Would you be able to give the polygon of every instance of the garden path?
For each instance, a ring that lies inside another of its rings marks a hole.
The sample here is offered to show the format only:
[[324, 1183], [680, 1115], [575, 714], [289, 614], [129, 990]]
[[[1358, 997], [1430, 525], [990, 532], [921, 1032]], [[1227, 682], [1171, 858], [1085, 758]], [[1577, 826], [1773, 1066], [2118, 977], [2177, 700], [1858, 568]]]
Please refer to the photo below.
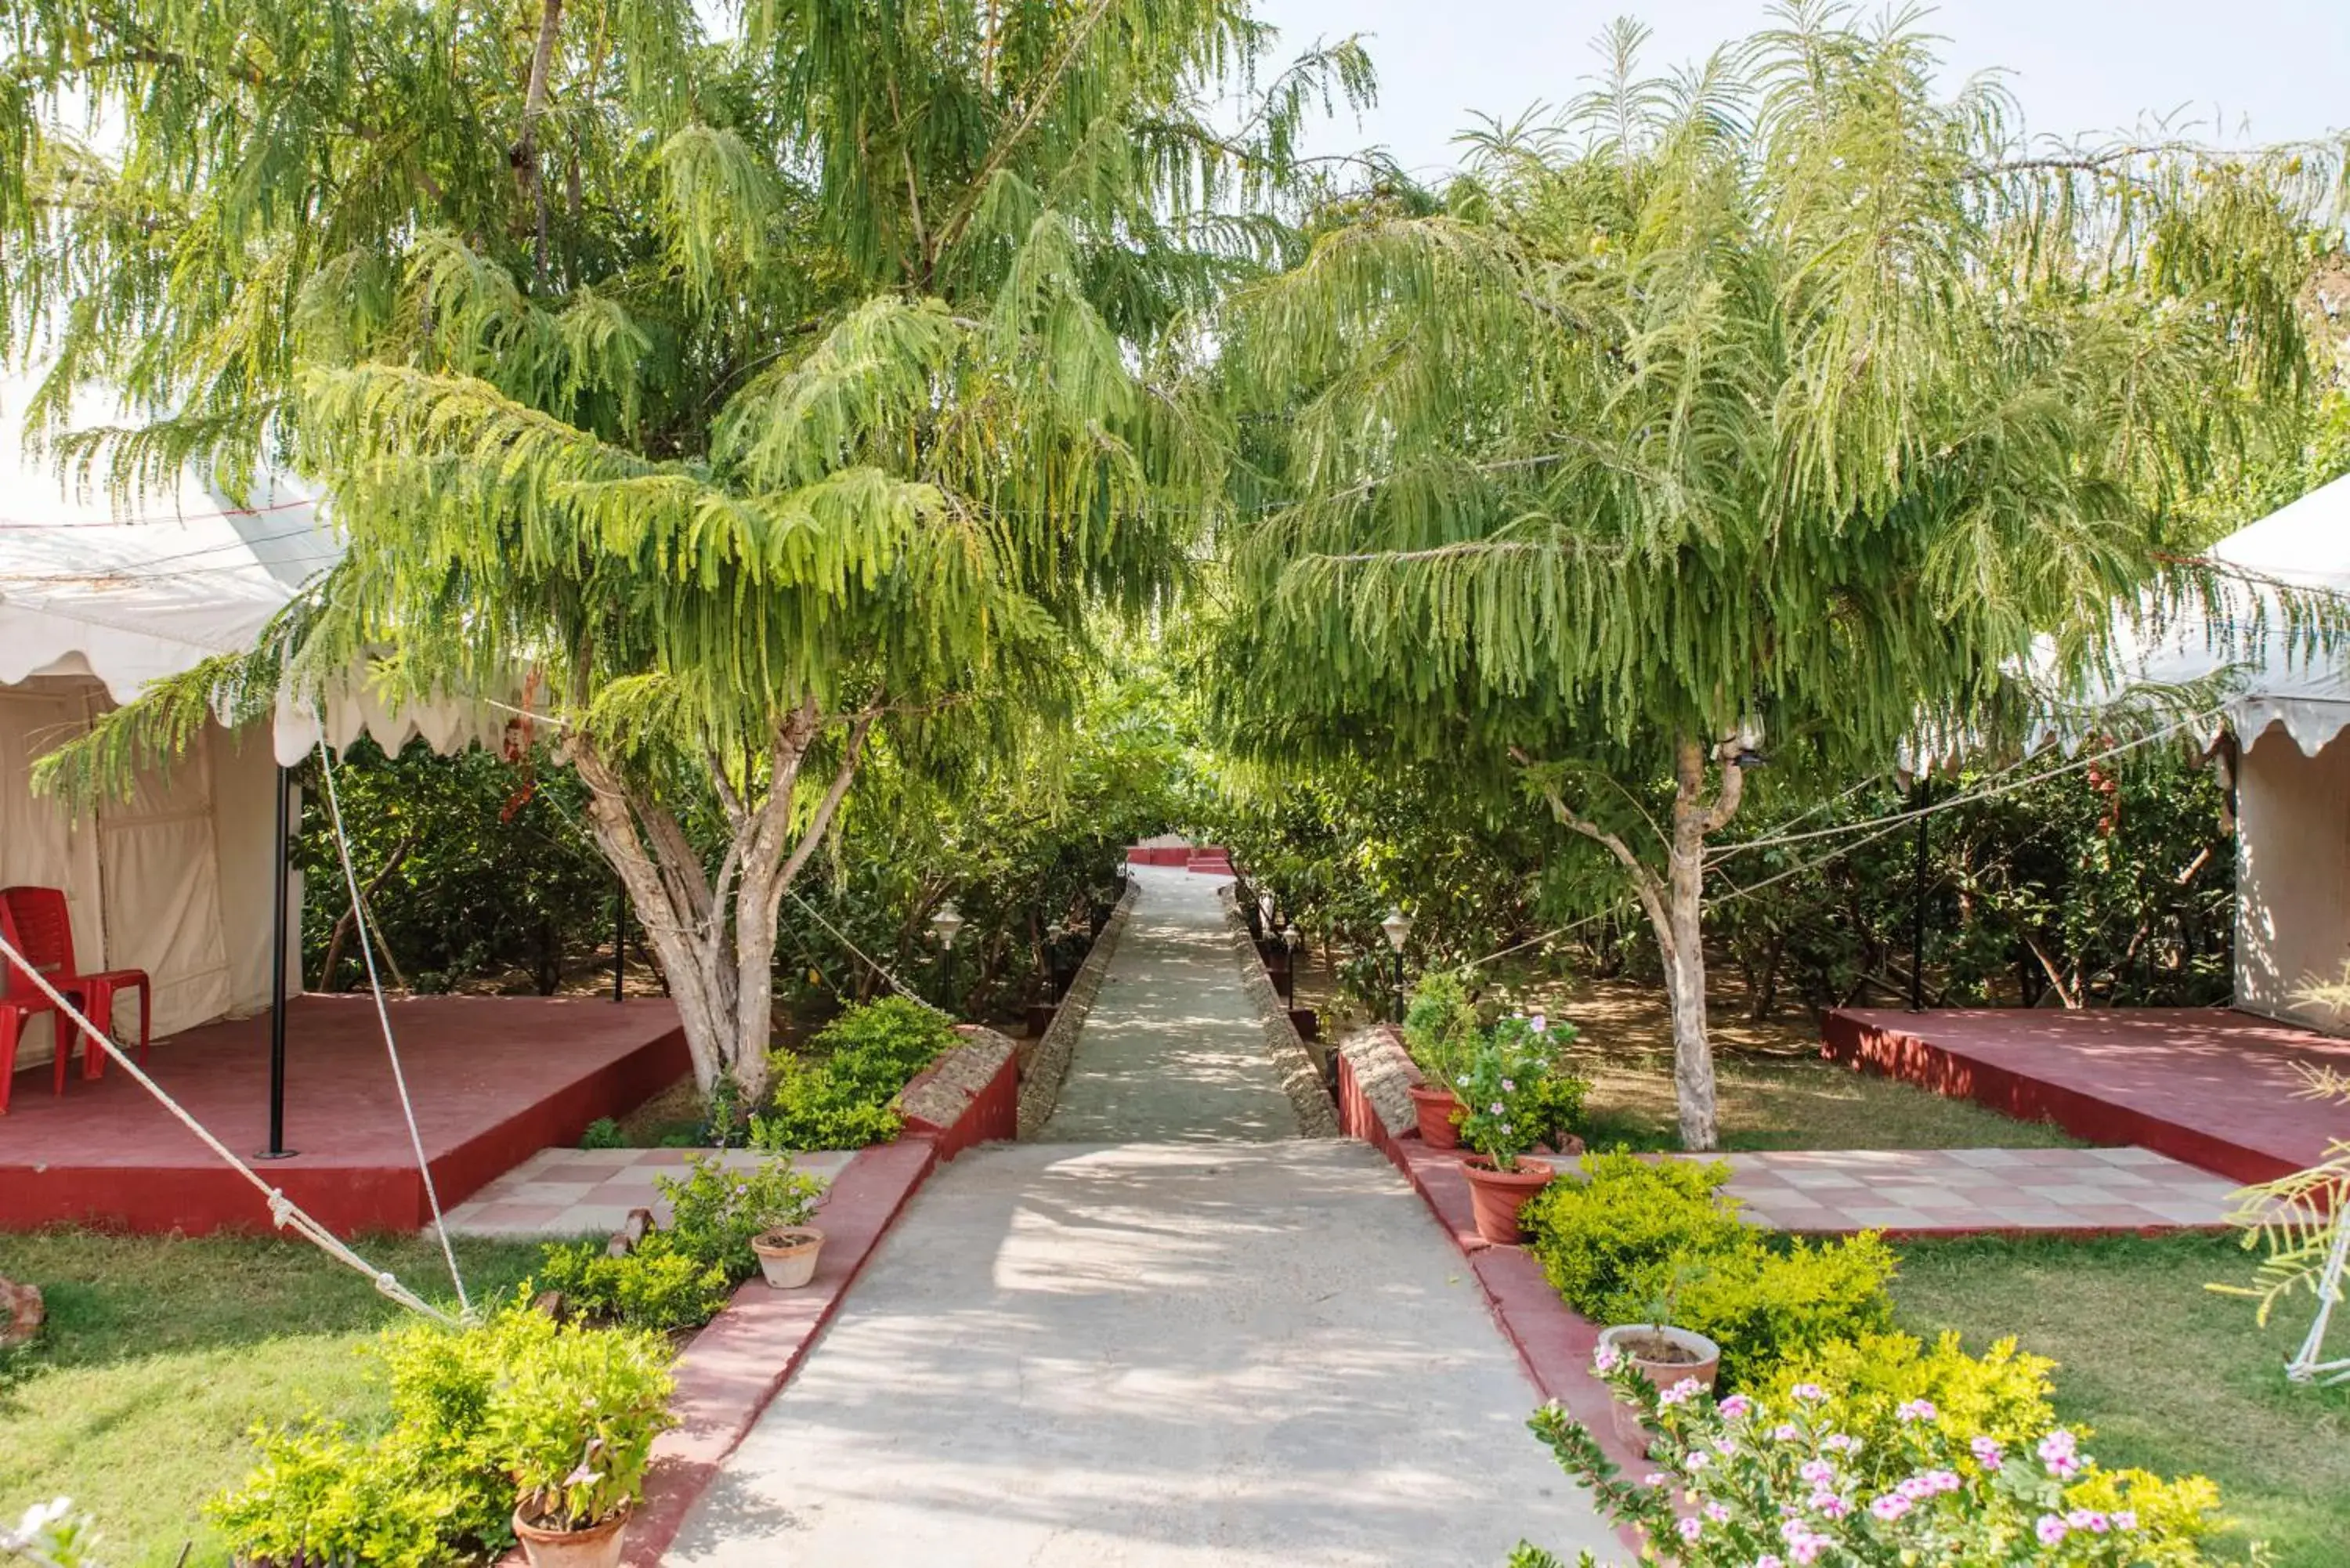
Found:
[[1136, 866], [1129, 873], [1140, 883], [1138, 903], [1082, 1031], [1054, 1113], [1039, 1135], [1043, 1140], [1086, 1143], [1278, 1139], [1297, 1135], [1296, 1114], [1266, 1053], [1263, 1023], [1237, 979], [1233, 949], [1216, 889], [1222, 879], [1177, 868]]
[[1470, 1271], [1392, 1168], [1363, 1143], [1283, 1137], [1295, 1125], [1243, 992], [1209, 878], [1145, 872], [1140, 901], [1085, 1034], [1049, 1140], [982, 1147], [937, 1173], [881, 1245], [828, 1332], [695, 1505], [666, 1561], [679, 1568], [849, 1568], [924, 1563], [1069, 1568], [1263, 1568], [1415, 1562], [1497, 1565], [1522, 1536], [1562, 1552], [1617, 1550], [1617, 1541], [1523, 1424], [1539, 1397], [1492, 1319]]

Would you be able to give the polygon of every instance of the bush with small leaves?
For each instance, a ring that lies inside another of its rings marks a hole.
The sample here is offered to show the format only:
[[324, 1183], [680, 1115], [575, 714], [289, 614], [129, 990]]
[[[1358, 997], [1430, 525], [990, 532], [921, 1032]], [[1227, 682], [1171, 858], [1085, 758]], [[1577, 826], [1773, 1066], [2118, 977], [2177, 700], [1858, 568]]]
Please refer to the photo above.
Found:
[[652, 1231], [627, 1254], [610, 1257], [599, 1244], [549, 1245], [540, 1266], [538, 1283], [561, 1294], [568, 1311], [594, 1322], [623, 1324], [657, 1333], [672, 1333], [705, 1324], [727, 1305], [736, 1282], [718, 1264], [704, 1262], [679, 1248], [667, 1231]]
[[1526, 1207], [1522, 1219], [1530, 1249], [1568, 1305], [1588, 1317], [1603, 1317], [1636, 1275], [1684, 1258], [1700, 1261], [1744, 1246], [1750, 1238], [1733, 1200], [1718, 1195], [1731, 1173], [1726, 1163], [1672, 1160], [1649, 1161], [1621, 1152], [1584, 1156], [1579, 1174], [1555, 1181]]
[[951, 1025], [941, 1015], [902, 997], [891, 997], [848, 1010], [810, 1040], [810, 1056], [780, 1050], [770, 1056], [771, 1092], [768, 1110], [751, 1117], [750, 1140], [754, 1147], [780, 1151], [855, 1148], [894, 1138], [902, 1125], [893, 1103], [908, 1083], [959, 1042]]
[[1898, 1259], [1874, 1232], [1814, 1244], [1799, 1240], [1783, 1242], [1747, 1230], [1734, 1244], [1710, 1253], [1688, 1253], [1644, 1265], [1627, 1275], [1623, 1288], [1604, 1301], [1598, 1316], [1607, 1324], [1648, 1321], [1659, 1299], [1670, 1299], [1673, 1324], [1706, 1335], [1721, 1346], [1721, 1379], [1730, 1388], [1751, 1388], [1784, 1357], [1891, 1327], [1892, 1303], [1887, 1290]]
[[[1943, 1424], [1929, 1400], [1910, 1400], [1896, 1410], [1896, 1428], [1877, 1452], [1829, 1413], [1839, 1391], [1809, 1382], [1793, 1384], [1785, 1407], [1735, 1395], [1717, 1400], [1689, 1379], [1662, 1391], [1603, 1345], [1594, 1366], [1615, 1394], [1639, 1411], [1655, 1470], [1627, 1481], [1591, 1432], [1554, 1404], [1537, 1412], [1530, 1425], [1611, 1521], [1643, 1532], [1654, 1562], [1680, 1568], [1918, 1568], [1921, 1564], [2033, 1565], [2037, 1568], [2202, 1568], [2210, 1562], [2195, 1543], [2210, 1527], [2217, 1490], [2197, 1479], [2168, 1485], [2134, 1472], [2103, 1472], [2081, 1448], [2077, 1431], [2037, 1425], [2012, 1442]], [[1519, 1568], [1557, 1562], [1524, 1545], [1511, 1560]]]

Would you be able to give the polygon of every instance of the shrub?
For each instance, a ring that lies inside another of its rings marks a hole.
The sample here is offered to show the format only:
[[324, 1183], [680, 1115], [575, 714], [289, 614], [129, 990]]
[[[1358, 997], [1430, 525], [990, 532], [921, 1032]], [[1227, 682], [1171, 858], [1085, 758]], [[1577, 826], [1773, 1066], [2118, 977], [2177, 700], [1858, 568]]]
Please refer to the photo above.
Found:
[[459, 1560], [452, 1518], [468, 1511], [462, 1487], [422, 1474], [411, 1449], [390, 1441], [369, 1446], [354, 1440], [339, 1424], [321, 1423], [296, 1430], [255, 1429], [261, 1461], [241, 1488], [209, 1503], [205, 1511], [221, 1531], [236, 1563], [265, 1564], [369, 1565], [372, 1568], [435, 1568]]
[[668, 1231], [654, 1231], [644, 1237], [631, 1252], [614, 1258], [599, 1243], [550, 1244], [541, 1264], [539, 1284], [562, 1293], [568, 1309], [599, 1323], [617, 1323], [660, 1334], [703, 1325], [725, 1307], [736, 1282], [721, 1265], [702, 1262], [678, 1247]]
[[242, 1486], [206, 1505], [239, 1562], [315, 1568], [432, 1568], [494, 1557], [512, 1542], [510, 1518], [520, 1498], [558, 1521], [582, 1519], [581, 1508], [608, 1509], [639, 1493], [652, 1438], [668, 1424], [668, 1345], [652, 1334], [559, 1324], [530, 1308], [525, 1297], [462, 1331], [418, 1319], [386, 1331], [373, 1348], [390, 1388], [391, 1422], [383, 1436], [364, 1443], [333, 1422], [255, 1431], [263, 1460]]
[[1616, 1323], [1645, 1321], [1659, 1297], [1670, 1296], [1674, 1324], [1711, 1337], [1721, 1347], [1721, 1377], [1729, 1387], [1750, 1388], [1767, 1376], [1783, 1357], [1889, 1328], [1892, 1308], [1886, 1288], [1898, 1260], [1874, 1232], [1814, 1246], [1799, 1240], [1780, 1246], [1750, 1231], [1734, 1244], [1707, 1254], [1682, 1254], [1645, 1264], [1626, 1276], [1624, 1288], [1604, 1302], [1601, 1319]]
[[526, 1310], [507, 1319], [505, 1372], [487, 1415], [484, 1438], [514, 1484], [518, 1510], [525, 1519], [553, 1530], [579, 1529], [597, 1523], [641, 1494], [652, 1441], [672, 1422], [666, 1407], [672, 1386], [670, 1346], [656, 1335], [628, 1330], [592, 1330], [563, 1325]]
[[[1908, 1425], [1898, 1412], [1922, 1400], [1935, 1410], [1934, 1424], [1953, 1440], [1981, 1435], [2012, 1449], [2054, 1425], [2052, 1360], [2020, 1352], [2013, 1337], [1999, 1340], [1981, 1358], [1965, 1354], [1958, 1333], [1946, 1331], [1929, 1351], [1918, 1338], [1903, 1334], [1869, 1334], [1820, 1344], [1787, 1355], [1752, 1389], [1762, 1403], [1776, 1410], [1794, 1408], [1793, 1386], [1805, 1382], [1829, 1390], [1830, 1397], [1819, 1413], [1830, 1424], [1862, 1439], [1858, 1462], [1890, 1466], [1898, 1462], [1901, 1437]], [[1888, 1481], [1898, 1477], [1874, 1470], [1871, 1479]]]
[[[1640, 1410], [1657, 1471], [1637, 1482], [1625, 1481], [1589, 1432], [1554, 1404], [1538, 1412], [1530, 1425], [1613, 1521], [1644, 1532], [1656, 1561], [1686, 1568], [1752, 1568], [1756, 1563], [1834, 1563], [1851, 1568], [2029, 1563], [2056, 1568], [2116, 1568], [2126, 1563], [2198, 1568], [2208, 1561], [2196, 1546], [2218, 1499], [2205, 1480], [2166, 1483], [2131, 1472], [2104, 1473], [2079, 1448], [2077, 1432], [2035, 1426], [2012, 1444], [1939, 1423], [1931, 1407], [1909, 1407], [1898, 1444], [1902, 1458], [1894, 1480], [1867, 1472], [1868, 1450], [1826, 1412], [1846, 1391], [1797, 1383], [1788, 1410], [1773, 1410], [1742, 1395], [1717, 1401], [1689, 1379], [1661, 1394], [1643, 1376], [1603, 1349], [1596, 1365], [1617, 1395]], [[1511, 1560], [1521, 1568], [1558, 1561], [1523, 1545]]]
[[787, 1158], [770, 1159], [750, 1173], [730, 1169], [714, 1160], [698, 1155], [688, 1160], [686, 1178], [659, 1177], [655, 1185], [672, 1208], [671, 1224], [642, 1238], [631, 1252], [614, 1258], [595, 1243], [551, 1244], [546, 1249], [538, 1282], [561, 1293], [573, 1309], [592, 1319], [664, 1333], [700, 1326], [723, 1309], [734, 1285], [758, 1271], [752, 1239], [771, 1228], [806, 1223], [826, 1187], [824, 1180], [794, 1171]]
[[613, 1118], [607, 1116], [595, 1119], [583, 1131], [577, 1146], [584, 1150], [617, 1149], [627, 1147], [625, 1136], [619, 1123]]
[[1517, 1158], [1547, 1138], [1563, 1108], [1570, 1116], [1578, 1110], [1586, 1084], [1568, 1078], [1557, 1091], [1549, 1086], [1561, 1078], [1557, 1065], [1559, 1049], [1575, 1036], [1572, 1024], [1548, 1024], [1543, 1018], [1519, 1016], [1503, 1019], [1471, 1046], [1454, 1084], [1464, 1106], [1460, 1120], [1461, 1140], [1503, 1169], [1512, 1168]]
[[1482, 1028], [1477, 1009], [1470, 1000], [1464, 978], [1457, 972], [1439, 971], [1423, 976], [1410, 997], [1400, 1029], [1406, 1050], [1427, 1079], [1452, 1086], [1466, 1067], [1471, 1055], [1482, 1038]]
[[1625, 1153], [1586, 1155], [1580, 1163], [1581, 1176], [1555, 1181], [1526, 1207], [1523, 1219], [1531, 1250], [1567, 1303], [1586, 1316], [1600, 1317], [1637, 1273], [1680, 1258], [1701, 1261], [1745, 1245], [1752, 1238], [1736, 1216], [1737, 1203], [1718, 1194], [1731, 1174], [1726, 1163], [1641, 1159]]
[[773, 1228], [806, 1224], [827, 1187], [825, 1180], [795, 1171], [787, 1158], [768, 1159], [751, 1172], [731, 1170], [712, 1159], [690, 1158], [686, 1179], [656, 1178], [656, 1188], [671, 1205], [672, 1216], [666, 1232], [680, 1250], [698, 1262], [721, 1267], [732, 1282], [747, 1278], [759, 1269], [752, 1239]]
[[750, 1137], [754, 1147], [778, 1151], [858, 1147], [893, 1138], [902, 1125], [892, 1103], [909, 1081], [959, 1042], [948, 1020], [906, 998], [890, 997], [846, 1012], [810, 1041], [814, 1062], [783, 1050], [769, 1057], [773, 1089], [768, 1111], [751, 1117]]

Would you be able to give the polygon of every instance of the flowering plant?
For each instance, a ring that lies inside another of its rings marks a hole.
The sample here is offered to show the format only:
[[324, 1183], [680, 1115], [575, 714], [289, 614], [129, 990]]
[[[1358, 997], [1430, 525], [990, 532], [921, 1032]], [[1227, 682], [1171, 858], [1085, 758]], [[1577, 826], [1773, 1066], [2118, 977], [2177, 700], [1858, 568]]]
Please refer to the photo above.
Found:
[[87, 1517], [74, 1512], [69, 1499], [59, 1497], [47, 1503], [37, 1503], [26, 1509], [15, 1529], [0, 1523], [0, 1555], [14, 1555], [44, 1568], [97, 1568], [96, 1561], [87, 1553], [93, 1532]]
[[[2207, 1563], [2192, 1542], [2206, 1526], [2201, 1510], [2182, 1520], [2171, 1508], [2140, 1510], [2140, 1493], [2167, 1500], [2171, 1495], [2155, 1477], [2100, 1471], [2070, 1429], [2052, 1426], [2016, 1444], [1952, 1433], [1929, 1400], [1907, 1401], [1898, 1410], [1889, 1454], [1873, 1454], [1825, 1414], [1832, 1399], [1820, 1384], [1796, 1383], [1783, 1406], [1733, 1394], [1718, 1401], [1690, 1379], [1660, 1392], [1603, 1345], [1595, 1366], [1618, 1397], [1640, 1410], [1657, 1469], [1636, 1482], [1623, 1480], [1593, 1435], [1554, 1404], [1536, 1413], [1530, 1425], [1616, 1522], [1642, 1530], [1656, 1561], [1689, 1568], [1852, 1568], [1927, 1563], [1959, 1568], [2029, 1563], [2075, 1568]], [[1529, 1568], [1555, 1560], [1523, 1547], [1513, 1563]]]
[[1498, 1022], [1470, 1054], [1456, 1078], [1456, 1090], [1465, 1107], [1460, 1123], [1462, 1141], [1502, 1170], [1513, 1169], [1518, 1157], [1534, 1148], [1549, 1130], [1547, 1110], [1560, 1048], [1576, 1037], [1575, 1028], [1563, 1021], [1555, 1024], [1538, 1014], [1505, 1018]]

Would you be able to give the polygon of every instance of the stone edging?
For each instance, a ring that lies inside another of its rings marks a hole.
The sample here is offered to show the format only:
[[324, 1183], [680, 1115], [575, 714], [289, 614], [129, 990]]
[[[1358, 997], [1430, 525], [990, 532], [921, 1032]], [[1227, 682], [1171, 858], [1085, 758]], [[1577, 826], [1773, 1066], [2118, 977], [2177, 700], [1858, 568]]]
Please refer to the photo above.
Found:
[[1022, 1139], [1035, 1138], [1054, 1112], [1079, 1033], [1096, 998], [1139, 896], [1139, 880], [1128, 876], [1125, 891], [1094, 941], [1028, 1064], [1020, 1086], [1016, 1134]]
[[1282, 1078], [1284, 1090], [1291, 1101], [1302, 1137], [1334, 1137], [1340, 1136], [1337, 1116], [1321, 1075], [1278, 996], [1243, 918], [1240, 915], [1235, 884], [1227, 884], [1217, 890], [1243, 987], [1261, 1020], [1267, 1053]]

